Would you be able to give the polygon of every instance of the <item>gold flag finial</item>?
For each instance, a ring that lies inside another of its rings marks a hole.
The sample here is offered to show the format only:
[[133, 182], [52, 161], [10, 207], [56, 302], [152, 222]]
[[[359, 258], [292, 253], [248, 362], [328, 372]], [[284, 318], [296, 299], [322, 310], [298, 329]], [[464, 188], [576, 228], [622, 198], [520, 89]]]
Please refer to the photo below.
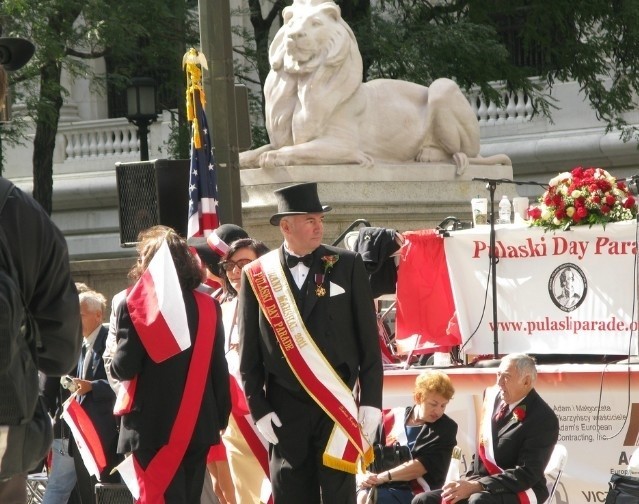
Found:
[[193, 123], [193, 144], [194, 148], [201, 148], [200, 130], [196, 113], [195, 112], [195, 100], [198, 100], [203, 108], [207, 100], [202, 86], [202, 68], [208, 69], [206, 58], [202, 53], [191, 47], [185, 54], [183, 58], [182, 65], [186, 72], [186, 107], [187, 119], [189, 123]]

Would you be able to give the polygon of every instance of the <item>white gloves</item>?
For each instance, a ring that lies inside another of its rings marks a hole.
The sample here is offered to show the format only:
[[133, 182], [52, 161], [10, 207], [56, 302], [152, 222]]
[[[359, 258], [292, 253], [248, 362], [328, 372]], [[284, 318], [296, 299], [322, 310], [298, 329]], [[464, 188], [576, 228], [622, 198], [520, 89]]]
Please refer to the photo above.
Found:
[[372, 445], [381, 422], [382, 418], [382, 411], [375, 407], [363, 405], [359, 407], [358, 417], [358, 421], [361, 427], [362, 432], [368, 442]]
[[278, 444], [279, 440], [274, 432], [273, 425], [279, 427], [283, 426], [279, 418], [275, 412], [271, 412], [261, 418], [256, 422], [256, 426], [258, 430], [266, 440], [270, 443], [274, 445]]

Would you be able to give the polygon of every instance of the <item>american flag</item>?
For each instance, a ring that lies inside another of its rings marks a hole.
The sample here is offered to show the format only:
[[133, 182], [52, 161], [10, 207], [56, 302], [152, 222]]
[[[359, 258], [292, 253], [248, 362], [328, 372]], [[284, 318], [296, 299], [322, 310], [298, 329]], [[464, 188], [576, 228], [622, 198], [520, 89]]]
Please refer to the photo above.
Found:
[[207, 236], [219, 226], [219, 217], [217, 211], [217, 181], [215, 160], [202, 100], [201, 89], [195, 88], [192, 93], [194, 118], [191, 127], [190, 170], [188, 224], [187, 238]]

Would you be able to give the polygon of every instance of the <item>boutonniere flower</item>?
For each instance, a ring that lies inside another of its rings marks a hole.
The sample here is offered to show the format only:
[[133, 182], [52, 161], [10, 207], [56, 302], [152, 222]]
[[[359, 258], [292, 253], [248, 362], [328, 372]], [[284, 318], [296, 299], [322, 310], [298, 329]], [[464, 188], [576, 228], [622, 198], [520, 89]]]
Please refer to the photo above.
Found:
[[324, 287], [324, 283], [325, 277], [327, 277], [336, 263], [339, 259], [339, 255], [329, 255], [323, 256], [321, 258], [323, 269], [323, 273], [315, 274], [316, 294], [318, 297], [322, 297], [326, 295], [326, 288]]
[[326, 255], [328, 256], [323, 256], [321, 259], [323, 266], [325, 276], [326, 275], [328, 275], [332, 269], [334, 265], [338, 262], [339, 258], [339, 255]]
[[513, 411], [513, 417], [516, 421], [521, 422], [525, 419], [526, 415], [526, 407], [527, 406], [523, 405], [521, 406], [517, 406]]

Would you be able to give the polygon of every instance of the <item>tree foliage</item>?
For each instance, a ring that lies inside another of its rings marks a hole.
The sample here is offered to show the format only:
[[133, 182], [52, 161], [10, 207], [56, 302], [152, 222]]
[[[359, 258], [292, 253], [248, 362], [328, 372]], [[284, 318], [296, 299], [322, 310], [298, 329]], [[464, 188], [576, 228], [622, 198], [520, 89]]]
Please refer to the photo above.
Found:
[[[35, 123], [34, 151], [33, 156], [34, 196], [50, 214], [52, 208], [53, 156], [60, 112], [64, 98], [68, 93], [62, 81], [63, 71], [72, 79], [79, 76], [92, 80], [92, 91], [104, 93], [108, 84], [122, 88], [132, 76], [143, 75], [152, 69], [166, 73], [162, 83], [178, 90], [182, 79], [179, 63], [184, 52], [189, 27], [185, 1], [180, 0], [70, 0], [2, 0], [2, 22], [5, 33], [30, 39], [36, 44], [36, 55], [14, 80], [20, 83], [29, 115]], [[108, 80], [102, 75], [95, 75], [87, 60], [105, 57], [109, 68]]]

